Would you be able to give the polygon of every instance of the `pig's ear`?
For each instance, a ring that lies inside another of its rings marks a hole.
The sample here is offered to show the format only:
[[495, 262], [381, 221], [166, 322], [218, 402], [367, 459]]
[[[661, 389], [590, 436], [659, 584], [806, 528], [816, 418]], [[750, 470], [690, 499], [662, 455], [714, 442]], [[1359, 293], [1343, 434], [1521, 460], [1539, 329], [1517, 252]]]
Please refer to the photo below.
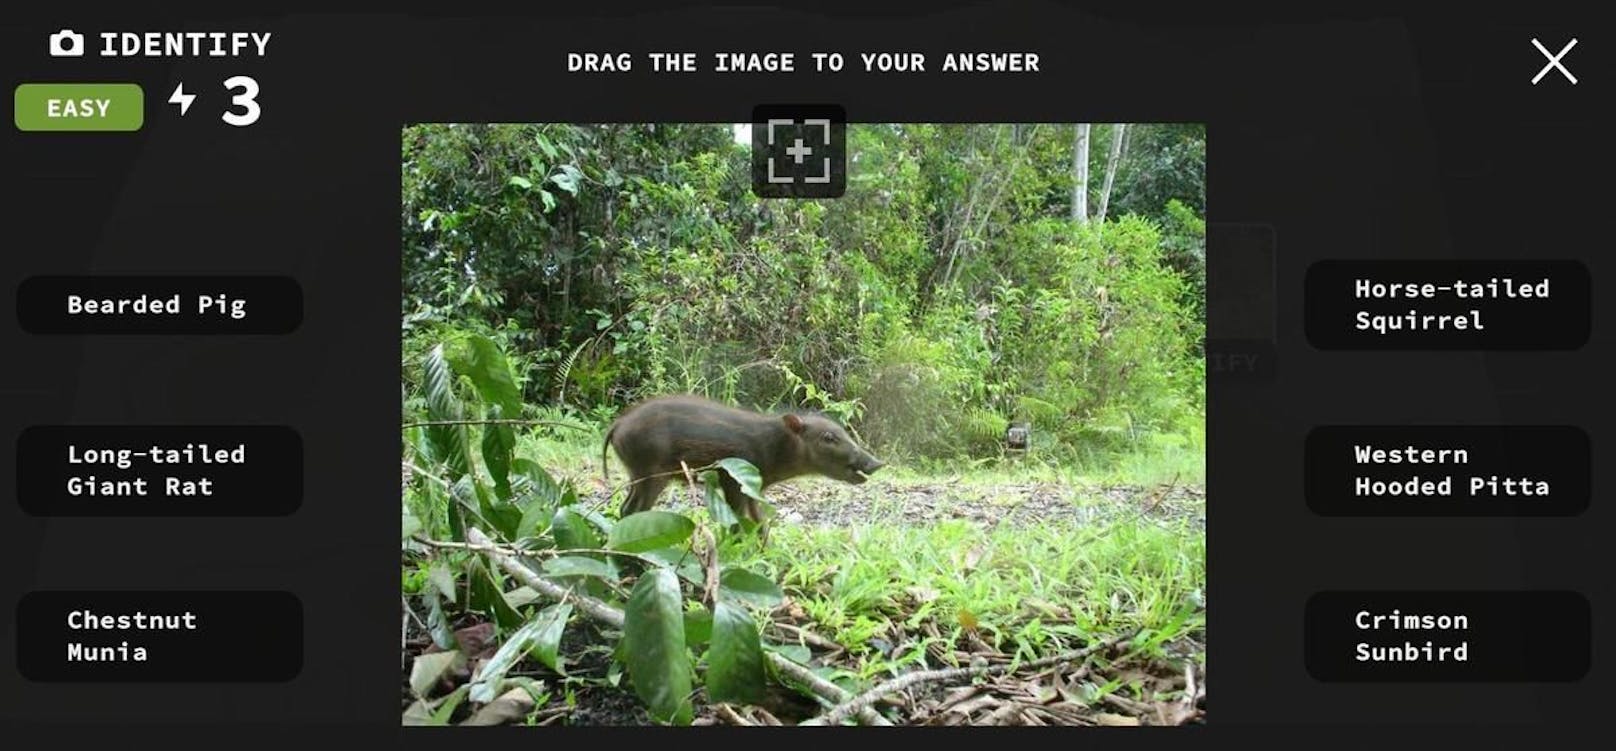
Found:
[[794, 433], [801, 433], [804, 428], [804, 423], [798, 415], [789, 413], [784, 415], [782, 419], [788, 430]]

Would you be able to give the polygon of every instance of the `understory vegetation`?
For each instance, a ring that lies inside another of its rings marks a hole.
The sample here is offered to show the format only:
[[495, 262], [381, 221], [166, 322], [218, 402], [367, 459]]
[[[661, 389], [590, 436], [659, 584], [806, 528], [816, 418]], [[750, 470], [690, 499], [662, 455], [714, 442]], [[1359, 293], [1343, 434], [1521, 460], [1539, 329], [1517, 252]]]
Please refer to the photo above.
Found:
[[[837, 200], [760, 200], [751, 193], [748, 147], [730, 125], [429, 125], [403, 130], [402, 566], [403, 716], [406, 724], [612, 724], [663, 723], [1181, 724], [1200, 721], [1204, 706], [1204, 128], [1193, 125], [850, 125], [848, 193]], [[602, 438], [611, 419], [639, 399], [686, 392], [757, 410], [811, 409], [835, 418], [889, 466], [862, 486], [809, 477], [763, 490], [757, 468], [733, 457], [676, 478], [656, 508], [619, 519], [625, 473], [601, 474]], [[729, 511], [718, 485], [728, 476], [768, 510], [767, 533]], [[1031, 431], [1026, 449], [1006, 443], [1012, 425]]]

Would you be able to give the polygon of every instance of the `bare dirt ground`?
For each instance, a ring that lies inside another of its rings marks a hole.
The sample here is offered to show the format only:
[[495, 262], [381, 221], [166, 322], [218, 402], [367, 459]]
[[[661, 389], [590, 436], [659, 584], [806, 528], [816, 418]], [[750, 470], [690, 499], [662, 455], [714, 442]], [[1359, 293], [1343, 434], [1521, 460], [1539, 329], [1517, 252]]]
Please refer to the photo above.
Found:
[[1148, 486], [1126, 485], [1076, 487], [1052, 482], [984, 485], [970, 481], [938, 481], [876, 485], [876, 492], [860, 492], [822, 482], [783, 483], [767, 491], [785, 521], [834, 526], [844, 525], [848, 522], [930, 524], [945, 520], [963, 519], [988, 524], [1080, 524], [1107, 523], [1136, 515], [1163, 521], [1204, 520], [1204, 492], [1198, 487], [1175, 485]]

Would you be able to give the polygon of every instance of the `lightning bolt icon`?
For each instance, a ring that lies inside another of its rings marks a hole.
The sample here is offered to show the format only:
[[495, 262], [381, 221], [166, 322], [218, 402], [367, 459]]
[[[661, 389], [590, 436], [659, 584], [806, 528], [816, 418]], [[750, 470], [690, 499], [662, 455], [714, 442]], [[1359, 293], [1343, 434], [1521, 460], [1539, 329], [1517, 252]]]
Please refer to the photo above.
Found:
[[180, 109], [180, 113], [182, 117], [186, 114], [189, 108], [195, 99], [197, 95], [185, 93], [183, 89], [183, 82], [176, 86], [167, 103], [178, 105]]

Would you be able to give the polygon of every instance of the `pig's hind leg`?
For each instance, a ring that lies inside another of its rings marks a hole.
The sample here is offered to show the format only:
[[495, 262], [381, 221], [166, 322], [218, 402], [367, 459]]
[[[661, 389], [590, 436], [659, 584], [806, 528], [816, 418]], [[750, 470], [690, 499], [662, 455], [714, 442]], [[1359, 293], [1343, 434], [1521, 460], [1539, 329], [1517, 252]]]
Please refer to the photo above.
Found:
[[656, 502], [671, 478], [665, 475], [650, 475], [636, 480], [631, 483], [628, 495], [623, 504], [620, 511], [620, 518], [651, 509]]

